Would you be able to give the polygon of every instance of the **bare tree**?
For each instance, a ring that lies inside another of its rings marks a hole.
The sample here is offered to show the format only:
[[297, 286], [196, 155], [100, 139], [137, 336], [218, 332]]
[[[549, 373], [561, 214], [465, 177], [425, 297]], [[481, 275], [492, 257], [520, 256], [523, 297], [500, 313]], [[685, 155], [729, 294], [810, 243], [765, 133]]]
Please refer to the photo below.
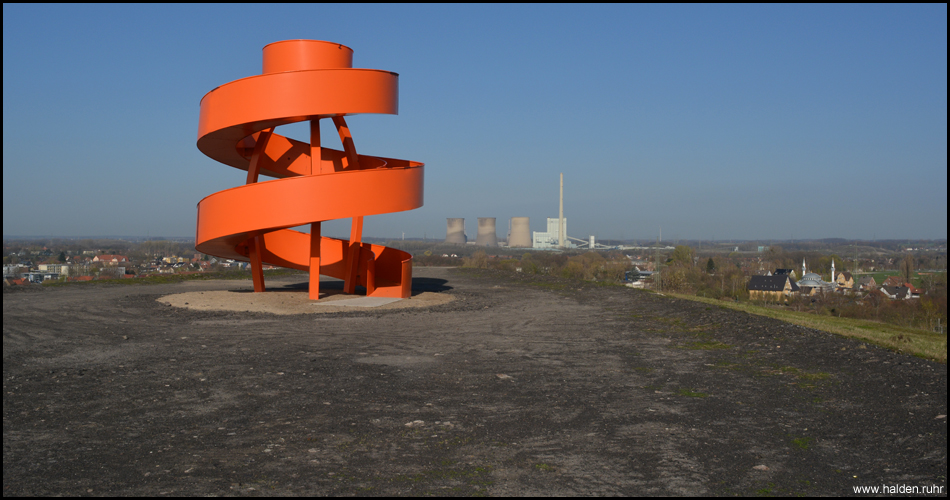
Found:
[[906, 255], [900, 264], [900, 269], [901, 275], [905, 280], [906, 283], [911, 283], [911, 279], [913, 275], [914, 271], [914, 259], [912, 255]]

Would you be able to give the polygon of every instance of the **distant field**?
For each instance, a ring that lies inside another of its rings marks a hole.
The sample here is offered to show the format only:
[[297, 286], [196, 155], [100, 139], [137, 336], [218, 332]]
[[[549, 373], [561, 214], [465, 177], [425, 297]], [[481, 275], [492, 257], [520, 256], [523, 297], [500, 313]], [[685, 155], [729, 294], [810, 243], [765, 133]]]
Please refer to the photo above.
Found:
[[947, 358], [947, 336], [923, 330], [892, 325], [873, 321], [825, 316], [753, 305], [746, 303], [737, 303], [696, 296], [670, 293], [674, 297], [716, 305], [757, 315], [769, 317], [790, 323], [843, 336], [863, 340], [899, 352], [907, 353], [923, 358], [945, 363]]

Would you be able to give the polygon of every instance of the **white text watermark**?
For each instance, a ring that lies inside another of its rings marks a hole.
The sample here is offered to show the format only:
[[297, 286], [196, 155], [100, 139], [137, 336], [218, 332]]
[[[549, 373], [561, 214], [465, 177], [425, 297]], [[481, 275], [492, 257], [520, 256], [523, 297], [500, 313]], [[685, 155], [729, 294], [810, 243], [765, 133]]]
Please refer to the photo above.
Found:
[[943, 494], [945, 486], [940, 485], [924, 485], [920, 486], [903, 484], [899, 484], [889, 485], [886, 484], [878, 486], [853, 486], [854, 493], [859, 494]]

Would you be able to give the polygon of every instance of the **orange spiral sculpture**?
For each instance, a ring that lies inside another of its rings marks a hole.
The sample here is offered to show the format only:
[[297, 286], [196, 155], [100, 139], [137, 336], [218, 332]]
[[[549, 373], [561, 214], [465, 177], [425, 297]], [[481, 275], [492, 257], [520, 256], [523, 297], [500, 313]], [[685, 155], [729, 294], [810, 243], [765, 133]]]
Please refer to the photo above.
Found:
[[[398, 75], [388, 71], [352, 68], [352, 49], [339, 44], [312, 40], [292, 40], [272, 43], [263, 48], [263, 74], [230, 82], [209, 92], [201, 100], [197, 148], [212, 159], [247, 172], [247, 184], [215, 193], [198, 202], [196, 249], [209, 255], [250, 262], [255, 292], [264, 292], [263, 263], [310, 271], [309, 299], [319, 299], [319, 274], [344, 279], [344, 293], [354, 293], [357, 285], [364, 286], [368, 296], [408, 298], [411, 292], [411, 254], [394, 249], [361, 242], [363, 216], [409, 210], [423, 206], [423, 163], [358, 154], [344, 116], [357, 113], [398, 114]], [[322, 221], [353, 217], [349, 241], [320, 236]], [[310, 144], [273, 133], [277, 126], [303, 121], [310, 122]], [[331, 120], [342, 141], [343, 151], [322, 147], [319, 121], [326, 118]], [[310, 234], [289, 228], [310, 224]], [[261, 174], [278, 180], [257, 182]]]

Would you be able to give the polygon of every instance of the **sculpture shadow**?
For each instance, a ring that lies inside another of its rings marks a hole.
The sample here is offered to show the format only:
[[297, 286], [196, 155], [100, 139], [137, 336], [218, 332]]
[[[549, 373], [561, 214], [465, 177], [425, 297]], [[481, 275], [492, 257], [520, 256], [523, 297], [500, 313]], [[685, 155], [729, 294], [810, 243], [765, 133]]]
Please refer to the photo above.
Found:
[[[444, 292], [452, 289], [453, 287], [447, 285], [448, 281], [444, 279], [432, 278], [412, 278], [412, 295], [414, 296], [426, 292]], [[344, 281], [330, 278], [321, 280], [320, 285], [321, 296], [343, 294]], [[265, 293], [272, 292], [304, 292], [309, 291], [309, 281], [302, 281], [297, 283], [286, 284], [281, 286], [268, 286]], [[356, 286], [356, 295], [366, 295], [366, 289], [361, 286]], [[229, 290], [235, 293], [254, 293], [253, 290], [243, 289], [241, 290]]]
[[412, 295], [416, 295], [425, 292], [442, 292], [454, 289], [453, 287], [447, 285], [448, 281], [444, 279], [434, 278], [412, 278]]

